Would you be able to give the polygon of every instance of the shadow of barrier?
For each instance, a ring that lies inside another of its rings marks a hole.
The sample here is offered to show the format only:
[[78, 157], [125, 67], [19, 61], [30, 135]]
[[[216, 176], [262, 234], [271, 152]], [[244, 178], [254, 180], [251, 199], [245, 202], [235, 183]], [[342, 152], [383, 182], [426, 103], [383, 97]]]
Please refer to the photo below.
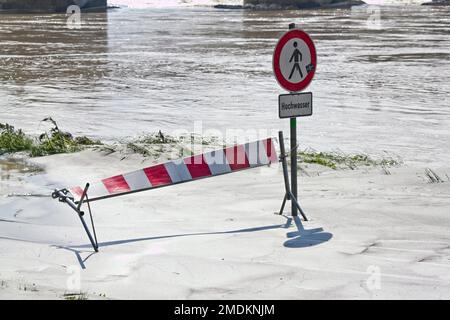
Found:
[[[286, 222], [282, 224], [269, 225], [222, 231], [200, 232], [195, 232], [175, 234], [140, 237], [135, 238], [106, 241], [98, 243], [98, 247], [106, 247], [148, 241], [178, 238], [183, 237], [221, 235], [247, 233], [278, 229], [288, 229], [291, 225], [293, 219], [297, 227], [298, 231], [290, 232], [287, 233], [287, 237], [292, 239], [285, 242], [283, 246], [290, 248], [299, 248], [308, 247], [321, 244], [332, 238], [332, 234], [325, 232], [320, 228], [305, 230], [298, 216], [291, 218], [291, 217], [282, 216], [286, 218]], [[62, 249], [74, 253], [82, 269], [86, 269], [86, 262], [95, 252], [88, 251], [84, 250], [92, 246], [90, 245], [84, 245], [68, 246], [54, 245], [55, 248]], [[87, 254], [85, 258], [82, 257], [82, 254]]]

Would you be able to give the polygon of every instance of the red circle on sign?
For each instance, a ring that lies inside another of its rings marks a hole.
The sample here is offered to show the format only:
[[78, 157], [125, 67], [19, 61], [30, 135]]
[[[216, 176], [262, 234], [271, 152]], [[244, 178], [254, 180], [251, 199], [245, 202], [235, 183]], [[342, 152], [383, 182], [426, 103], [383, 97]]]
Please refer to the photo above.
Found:
[[[307, 33], [301, 30], [297, 29], [293, 29], [285, 33], [279, 40], [275, 48], [273, 56], [273, 70], [276, 78], [280, 86], [289, 91], [293, 92], [300, 91], [304, 89], [309, 85], [312, 80], [314, 76], [317, 64], [316, 50], [314, 44], [312, 40]], [[288, 41], [294, 38], [298, 38], [304, 41], [309, 49], [311, 58], [311, 63], [313, 68], [303, 80], [297, 83], [291, 82], [284, 77], [281, 71], [280, 64], [280, 59], [282, 50]]]

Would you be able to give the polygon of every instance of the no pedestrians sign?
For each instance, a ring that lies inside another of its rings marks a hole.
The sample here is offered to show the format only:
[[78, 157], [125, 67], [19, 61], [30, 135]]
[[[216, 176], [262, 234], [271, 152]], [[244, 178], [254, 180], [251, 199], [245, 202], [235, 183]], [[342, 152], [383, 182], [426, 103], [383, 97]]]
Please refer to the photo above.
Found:
[[310, 83], [313, 79], [317, 64], [316, 50], [313, 41], [307, 33], [298, 29], [292, 29], [284, 34], [279, 40], [276, 46], [273, 57], [273, 68], [275, 76], [280, 86], [291, 92], [296, 92], [304, 90]]

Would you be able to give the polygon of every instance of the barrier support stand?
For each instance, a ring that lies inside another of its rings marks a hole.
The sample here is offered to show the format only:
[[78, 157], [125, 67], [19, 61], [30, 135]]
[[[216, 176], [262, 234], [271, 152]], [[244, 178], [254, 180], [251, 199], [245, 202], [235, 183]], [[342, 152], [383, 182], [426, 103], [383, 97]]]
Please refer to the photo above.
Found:
[[[82, 195], [79, 201], [77, 202], [74, 201], [74, 198], [68, 196], [68, 189], [56, 190], [52, 193], [52, 198], [58, 198], [60, 202], [67, 203], [78, 215], [82, 224], [95, 252], [98, 252], [98, 243], [96, 234], [95, 227], [89, 202], [88, 194], [87, 194], [89, 187], [89, 183], [87, 183], [84, 190]], [[93, 232], [93, 237], [84, 219], [84, 211], [81, 211], [81, 207], [84, 202], [88, 203], [87, 204], [90, 216], [92, 230]]]
[[280, 161], [282, 164], [285, 187], [286, 192], [278, 215], [282, 215], [287, 200], [288, 200], [292, 201], [292, 205], [296, 207], [298, 209], [304, 220], [304, 221], [308, 221], [307, 217], [306, 216], [300, 206], [296, 198], [293, 194], [290, 187], [289, 178], [286, 159], [287, 155], [285, 151], [283, 132], [279, 131], [280, 156]]

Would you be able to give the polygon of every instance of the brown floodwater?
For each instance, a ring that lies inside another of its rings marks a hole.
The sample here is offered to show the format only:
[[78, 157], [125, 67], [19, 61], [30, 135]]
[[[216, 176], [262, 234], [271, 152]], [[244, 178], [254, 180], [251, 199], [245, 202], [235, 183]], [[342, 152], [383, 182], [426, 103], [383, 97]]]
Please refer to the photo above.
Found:
[[366, 9], [279, 11], [216, 10], [211, 8], [129, 9], [112, 10], [106, 13], [82, 15], [81, 29], [69, 29], [65, 15], [0, 15], [0, 122], [7, 122], [30, 133], [41, 133], [46, 127], [39, 121], [48, 116], [57, 120], [61, 128], [76, 134], [112, 140], [160, 130], [168, 133], [180, 127], [192, 132], [194, 121], [202, 120], [203, 129], [288, 129], [288, 120], [278, 120], [278, 94], [284, 93], [273, 78], [271, 63], [273, 50], [278, 38], [292, 21], [313, 36], [318, 52], [318, 66], [314, 82], [307, 88], [314, 93], [314, 116], [299, 120], [299, 139], [302, 148], [380, 153], [385, 151], [399, 155], [407, 161], [441, 164], [447, 163], [450, 153], [450, 9], [445, 7], [398, 6], [381, 8], [379, 24], [373, 23], [373, 12]]

